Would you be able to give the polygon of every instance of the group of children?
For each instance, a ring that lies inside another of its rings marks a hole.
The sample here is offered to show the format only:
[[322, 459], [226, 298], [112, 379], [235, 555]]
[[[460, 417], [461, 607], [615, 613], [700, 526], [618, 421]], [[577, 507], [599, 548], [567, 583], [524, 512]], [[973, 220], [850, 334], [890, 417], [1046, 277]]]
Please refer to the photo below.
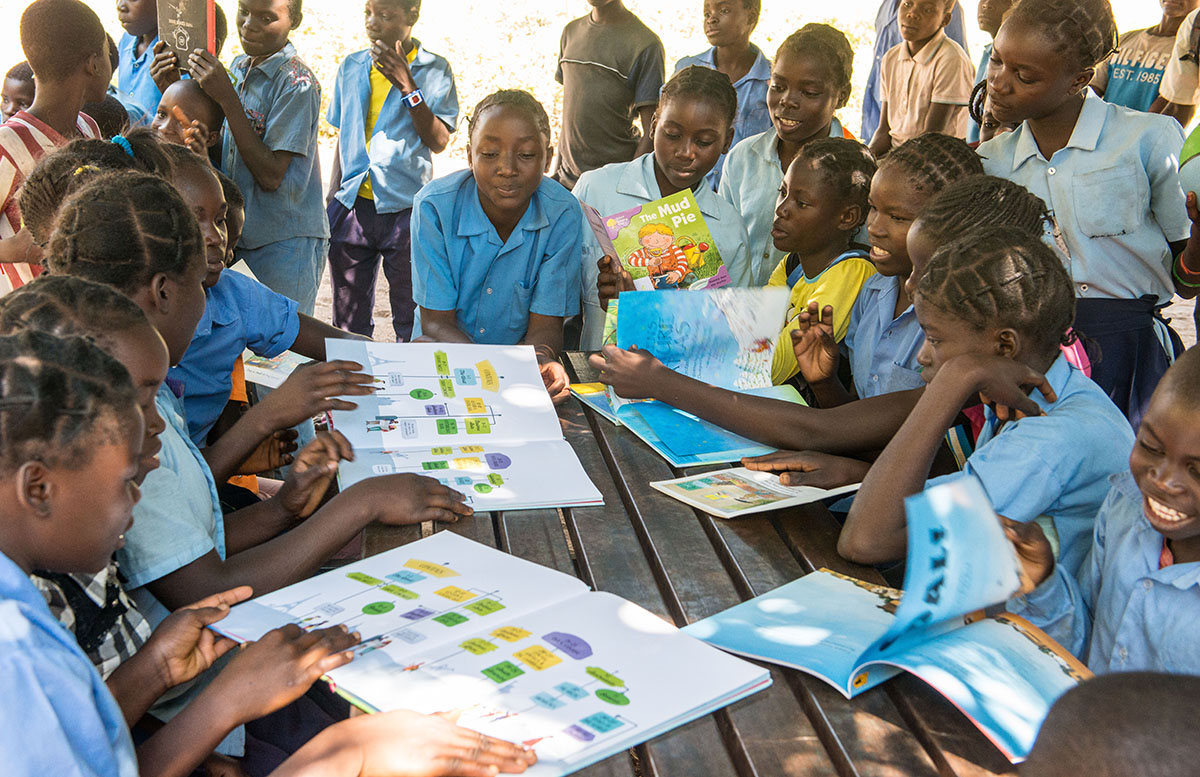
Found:
[[[2, 87], [0, 265], [8, 293], [0, 299], [0, 659], [28, 724], [0, 734], [20, 773], [73, 772], [84, 759], [98, 775], [187, 775], [204, 761], [215, 773], [485, 774], [526, 769], [533, 753], [462, 730], [446, 720], [402, 713], [348, 720], [345, 705], [310, 685], [324, 672], [353, 658], [357, 634], [281, 629], [229, 660], [231, 644], [206, 629], [236, 603], [306, 578], [372, 521], [403, 525], [472, 515], [462, 496], [433, 480], [403, 474], [374, 478], [328, 497], [337, 464], [355, 454], [337, 431], [313, 434], [309, 419], [373, 390], [359, 363], [325, 360], [326, 337], [369, 337], [378, 264], [388, 276], [398, 339], [532, 345], [553, 399], [569, 396], [561, 356], [572, 317], [582, 313], [580, 341], [603, 380], [627, 398], [653, 397], [781, 451], [744, 462], [798, 486], [861, 483], [837, 544], [846, 559], [887, 566], [905, 556], [904, 498], [942, 477], [976, 476], [1000, 515], [1026, 569], [1026, 589], [1009, 603], [1101, 672], [1142, 669], [1200, 674], [1200, 653], [1187, 620], [1200, 564], [1200, 436], [1195, 433], [1200, 355], [1177, 347], [1158, 311], [1173, 296], [1200, 292], [1200, 243], [1189, 240], [1200, 210], [1178, 181], [1182, 129], [1175, 119], [1105, 101], [1146, 80], [1126, 73], [1108, 0], [984, 0], [979, 21], [994, 37], [973, 96], [974, 67], [944, 29], [954, 17], [950, 0], [889, 0], [901, 40], [879, 58], [880, 116], [868, 146], [853, 138], [834, 115], [849, 100], [853, 51], [843, 32], [814, 22], [787, 36], [771, 61], [748, 40], [761, 12], [758, 0], [704, 0], [703, 22], [711, 47], [665, 79], [662, 43], [618, 0], [598, 0], [564, 31], [557, 72], [566, 92], [556, 165], [549, 114], [527, 91], [502, 89], [481, 100], [468, 119], [468, 168], [432, 181], [432, 154], [446, 149], [460, 113], [451, 67], [412, 36], [421, 8], [417, 0], [366, 0], [368, 46], [341, 64], [326, 118], [340, 133], [326, 201], [315, 153], [321, 87], [288, 40], [302, 21], [301, 0], [240, 0], [235, 22], [243, 51], [228, 73], [214, 54], [197, 49], [184, 64], [157, 39], [153, 0], [121, 0], [116, 92], [147, 124], [107, 139], [83, 105], [103, 101], [114, 73], [111, 44], [95, 14], [78, 0], [34, 0], [20, 18], [27, 67], [10, 70]], [[774, 347], [773, 380], [802, 386], [808, 406], [730, 392], [673, 372], [645, 350], [601, 346], [605, 310], [633, 281], [587, 229], [580, 201], [608, 215], [690, 189], [735, 286], [786, 286], [792, 302]], [[268, 357], [290, 350], [316, 361], [249, 405], [239, 359], [245, 348]], [[334, 284], [334, 327], [310, 317], [325, 258]], [[1184, 33], [1183, 8], [1168, 4], [1152, 38]], [[977, 149], [966, 143], [968, 102], [983, 131]], [[283, 482], [239, 480], [290, 464]], [[226, 269], [243, 260], [255, 277]], [[243, 756], [235, 767], [212, 751]]]

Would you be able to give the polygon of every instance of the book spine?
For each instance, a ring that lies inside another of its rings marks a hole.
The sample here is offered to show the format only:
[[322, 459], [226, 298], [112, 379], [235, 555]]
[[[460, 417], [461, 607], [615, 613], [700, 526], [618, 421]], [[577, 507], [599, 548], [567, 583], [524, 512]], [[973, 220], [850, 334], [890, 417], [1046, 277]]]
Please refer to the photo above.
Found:
[[206, 0], [206, 50], [216, 56], [216, 32], [215, 28], [216, 10], [216, 4], [215, 0]]

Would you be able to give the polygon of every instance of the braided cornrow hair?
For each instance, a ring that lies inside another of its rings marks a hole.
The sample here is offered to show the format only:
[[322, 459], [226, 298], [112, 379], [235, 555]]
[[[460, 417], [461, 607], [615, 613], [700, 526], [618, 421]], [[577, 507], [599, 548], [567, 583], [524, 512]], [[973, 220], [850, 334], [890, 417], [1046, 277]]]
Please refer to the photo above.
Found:
[[854, 55], [853, 48], [843, 32], [830, 25], [821, 23], [808, 23], [787, 37], [779, 48], [776, 56], [785, 51], [798, 56], [813, 56], [824, 62], [833, 79], [833, 88], [839, 95], [835, 108], [845, 107], [850, 95]]
[[45, 247], [48, 243], [58, 208], [71, 193], [105, 172], [121, 170], [138, 170], [167, 177], [171, 171], [171, 162], [150, 129], [140, 128], [131, 131], [125, 136], [133, 150], [132, 156], [122, 147], [110, 142], [96, 139], [78, 139], [44, 157], [25, 180], [18, 195], [18, 205], [24, 225], [38, 245]]
[[949, 240], [980, 228], [992, 226], [1006, 227], [1025, 235], [1041, 237], [1051, 219], [1045, 202], [1024, 187], [1006, 179], [985, 175], [974, 175], [952, 183], [928, 201], [917, 217], [922, 227], [939, 245]]
[[978, 82], [973, 88], [968, 101], [968, 112], [969, 116], [976, 125], [982, 126], [984, 122], [985, 103], [987, 94], [986, 88], [987, 84], [986, 79]]
[[511, 108], [523, 114], [545, 137], [549, 145], [551, 134], [549, 117], [541, 103], [528, 91], [513, 89], [495, 91], [482, 99], [468, 119], [468, 140], [472, 139], [477, 120], [490, 108], [504, 107]]
[[1018, 0], [1005, 19], [1004, 25], [1020, 25], [1029, 30], [1037, 31], [1048, 40], [1056, 44], [1056, 51], [1068, 58], [1072, 65], [1082, 70], [1093, 67], [1106, 58], [1116, 49], [1117, 28], [1109, 0]]
[[961, 139], [938, 133], [928, 132], [907, 141], [888, 153], [879, 164], [880, 171], [898, 165], [908, 176], [916, 191], [932, 195], [940, 191], [949, 184], [964, 177], [983, 173], [982, 163], [976, 152]]
[[674, 74], [663, 87], [659, 96], [659, 108], [671, 100], [687, 98], [707, 101], [717, 106], [725, 120], [731, 126], [737, 114], [737, 93], [728, 77], [716, 70], [698, 65], [694, 65], [683, 69]]
[[1022, 233], [1010, 227], [987, 227], [967, 234], [935, 251], [918, 283], [916, 294], [924, 304], [930, 305], [978, 330], [1010, 326], [1047, 355], [1066, 342], [1066, 334], [1074, 319], [1075, 299], [1071, 281], [1058, 255], [1037, 236]]
[[0, 335], [10, 335], [26, 331], [38, 331], [61, 337], [80, 336], [94, 342], [107, 352], [112, 352], [112, 336], [140, 327], [151, 326], [145, 314], [130, 298], [110, 287], [77, 277], [58, 275], [44, 275], [0, 298]]
[[6, 476], [28, 461], [38, 460], [52, 467], [75, 467], [90, 461], [98, 432], [105, 441], [127, 440], [130, 432], [127, 421], [138, 413], [135, 392], [128, 372], [119, 362], [82, 337], [60, 338], [41, 332], [26, 332], [0, 338], [0, 468]]
[[865, 222], [869, 210], [868, 201], [871, 181], [876, 171], [876, 164], [873, 156], [867, 148], [857, 141], [846, 138], [827, 137], [811, 141], [801, 147], [792, 164], [810, 163], [820, 174], [825, 183], [835, 190], [841, 202], [859, 206], [861, 219], [856, 228]]
[[204, 264], [204, 248], [196, 219], [175, 188], [160, 177], [138, 172], [116, 172], [99, 177], [74, 193], [61, 207], [45, 261], [51, 273], [77, 276], [112, 286], [131, 296], [149, 284], [154, 275], [162, 273], [173, 279], [181, 280]]

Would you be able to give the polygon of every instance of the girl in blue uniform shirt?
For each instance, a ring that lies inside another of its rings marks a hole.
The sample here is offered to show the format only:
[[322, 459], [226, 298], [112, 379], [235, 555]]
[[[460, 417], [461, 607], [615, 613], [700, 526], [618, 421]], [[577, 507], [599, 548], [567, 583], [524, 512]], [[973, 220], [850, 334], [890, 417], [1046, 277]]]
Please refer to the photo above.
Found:
[[1055, 240], [1067, 263], [1077, 300], [1075, 328], [1100, 344], [1101, 356], [1091, 374], [1136, 427], [1155, 385], [1180, 347], [1178, 338], [1157, 313], [1176, 293], [1191, 298], [1200, 290], [1200, 259], [1188, 245], [1189, 215], [1178, 177], [1178, 158], [1184, 138], [1180, 125], [1168, 117], [1132, 111], [1103, 101], [1087, 88], [1097, 63], [1105, 59], [1115, 46], [1115, 24], [1108, 0], [1022, 0], [1015, 5], [997, 32], [987, 74], [987, 94], [993, 117], [1000, 122], [1022, 122], [1019, 128], [979, 145], [986, 172], [1019, 182], [1046, 202], [1055, 219]]
[[428, 341], [534, 345], [544, 382], [556, 403], [568, 398], [566, 373], [557, 357], [563, 346], [563, 320], [579, 312], [579, 265], [582, 212], [569, 191], [545, 175], [551, 159], [549, 118], [541, 105], [528, 91], [502, 90], [483, 98], [469, 120], [468, 169], [431, 181], [415, 195], [412, 218], [413, 296], [418, 308], [412, 336]]

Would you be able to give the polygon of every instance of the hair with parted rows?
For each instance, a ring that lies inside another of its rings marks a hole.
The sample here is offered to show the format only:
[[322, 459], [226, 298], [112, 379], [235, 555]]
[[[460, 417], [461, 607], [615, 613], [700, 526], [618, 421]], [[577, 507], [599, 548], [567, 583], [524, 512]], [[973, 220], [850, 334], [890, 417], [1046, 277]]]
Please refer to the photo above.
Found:
[[11, 67], [5, 75], [5, 80], [13, 80], [32, 84], [34, 80], [33, 70], [27, 61], [22, 61]]
[[141, 308], [128, 297], [111, 287], [77, 277], [54, 275], [44, 275], [0, 298], [0, 335], [7, 336], [26, 331], [37, 331], [61, 337], [78, 336], [94, 342], [108, 353], [113, 349], [112, 336], [140, 327], [147, 327], [151, 325]]
[[906, 173], [915, 190], [930, 195], [936, 194], [951, 183], [965, 177], [984, 173], [982, 163], [978, 155], [963, 140], [939, 133], [928, 132], [905, 142], [887, 154], [879, 164], [880, 171], [897, 166]]
[[661, 89], [658, 104], [659, 111], [671, 100], [683, 100], [706, 101], [716, 106], [727, 123], [726, 127], [731, 126], [737, 115], [737, 93], [728, 77], [714, 69], [697, 65], [693, 65], [676, 72]]
[[970, 118], [977, 125], [983, 126], [984, 121], [985, 104], [987, 93], [987, 83], [985, 78], [977, 83], [973, 88], [968, 100], [968, 113]]
[[117, 98], [110, 94], [106, 94], [103, 99], [97, 102], [88, 102], [83, 104], [81, 112], [89, 116], [96, 122], [99, 129], [101, 138], [107, 140], [126, 131], [129, 127], [129, 118], [127, 110]]
[[1067, 332], [1074, 320], [1075, 298], [1072, 283], [1058, 255], [1037, 236], [1026, 234], [1010, 227], [988, 227], [974, 231], [936, 249], [918, 283], [916, 295], [924, 302], [980, 331], [990, 328], [1010, 327], [1029, 340], [1039, 353], [1047, 355], [1066, 342]]
[[858, 205], [860, 212], [860, 220], [856, 228], [865, 222], [869, 210], [868, 201], [871, 182], [877, 167], [874, 157], [866, 147], [857, 141], [846, 138], [827, 137], [810, 141], [800, 148], [792, 164], [809, 163], [821, 176], [824, 182], [835, 191], [840, 201], [848, 205]]
[[123, 171], [98, 177], [74, 193], [61, 207], [45, 260], [50, 271], [56, 274], [72, 275], [107, 284], [131, 296], [148, 285], [156, 274], [162, 273], [173, 279], [181, 280], [204, 265], [204, 248], [196, 219], [175, 188], [161, 177], [139, 172]]
[[1041, 237], [1051, 218], [1044, 201], [1019, 184], [999, 177], [984, 175], [974, 175], [951, 183], [928, 201], [917, 217], [923, 231], [927, 231], [936, 246], [980, 228], [993, 226], [1010, 228], [1026, 235]]
[[840, 108], [845, 106], [850, 96], [854, 51], [844, 33], [832, 26], [820, 23], [809, 23], [792, 33], [780, 46], [776, 56], [785, 51], [796, 56], [812, 56], [822, 61], [827, 68], [832, 80], [831, 88], [840, 94], [835, 107]]
[[73, 75], [89, 57], [103, 53], [106, 34], [96, 12], [79, 0], [34, 0], [22, 13], [19, 26], [22, 49], [37, 79], [43, 82], [59, 82]]
[[98, 440], [113, 443], [130, 439], [129, 421], [137, 412], [136, 397], [129, 373], [121, 363], [81, 337], [61, 338], [45, 333], [32, 331], [0, 338], [0, 472], [7, 476], [29, 461], [39, 461], [50, 467], [80, 468], [90, 462]]
[[1002, 26], [1022, 26], [1029, 30], [1037, 31], [1056, 46], [1055, 52], [1066, 58], [1069, 65], [1080, 70], [1094, 67], [1115, 50], [1117, 42], [1117, 28], [1109, 0], [1018, 0], [1006, 16]]
[[481, 100], [468, 120], [468, 143], [473, 137], [474, 130], [481, 116], [488, 110], [494, 108], [509, 108], [523, 114], [545, 138], [548, 145], [550, 142], [551, 134], [549, 117], [541, 103], [530, 93], [524, 90], [506, 89], [491, 93]]
[[44, 157], [25, 180], [18, 195], [18, 205], [24, 224], [37, 244], [44, 247], [48, 244], [58, 209], [69, 195], [105, 173], [121, 170], [138, 170], [165, 176], [170, 173], [171, 163], [150, 129], [138, 128], [125, 135], [133, 151], [132, 156], [121, 146], [108, 141], [93, 139], [78, 139]]

